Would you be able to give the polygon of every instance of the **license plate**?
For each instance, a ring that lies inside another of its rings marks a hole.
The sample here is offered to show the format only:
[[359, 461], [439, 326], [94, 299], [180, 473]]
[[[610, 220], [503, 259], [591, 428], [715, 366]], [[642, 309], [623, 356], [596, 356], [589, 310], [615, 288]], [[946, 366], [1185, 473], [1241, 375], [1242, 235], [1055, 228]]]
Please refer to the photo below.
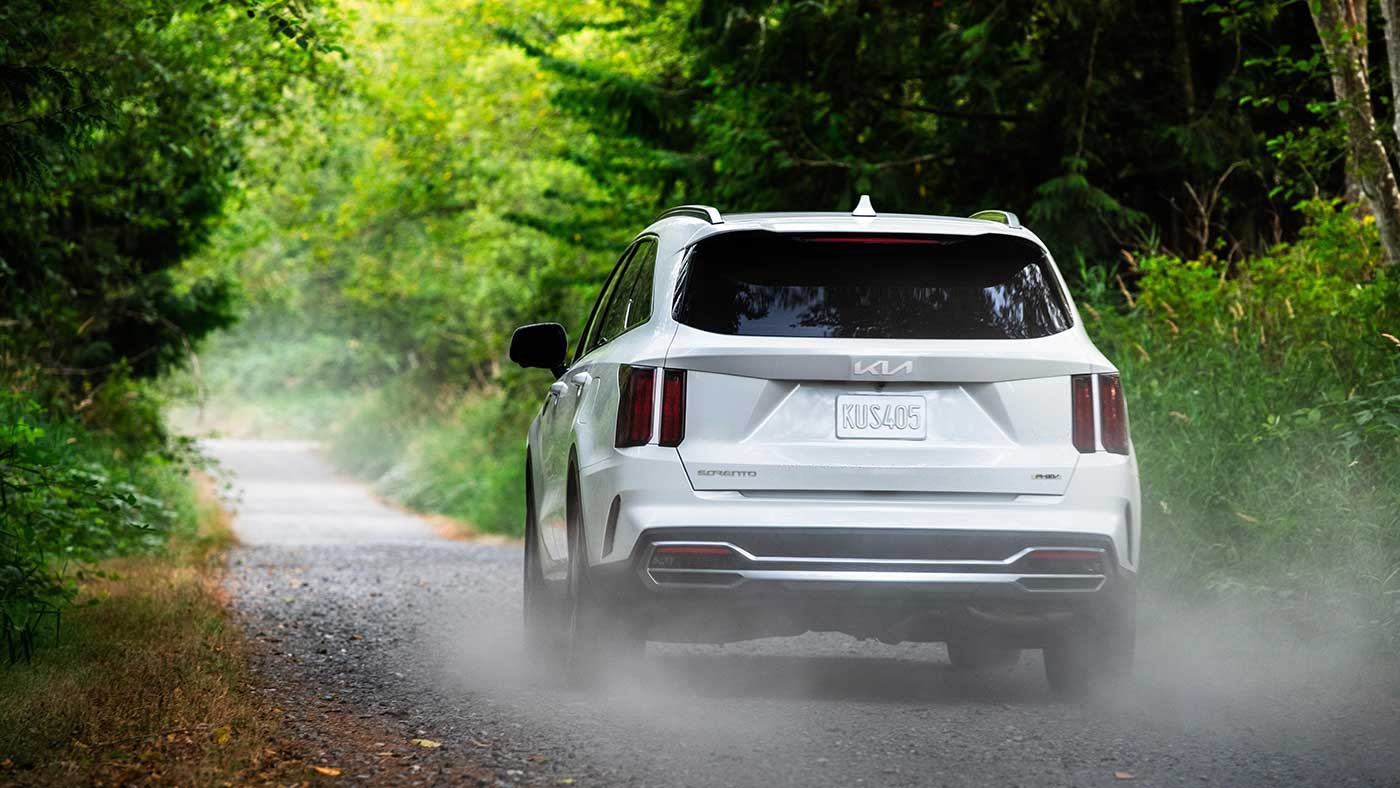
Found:
[[836, 437], [844, 438], [921, 440], [926, 437], [927, 423], [927, 404], [924, 396], [880, 395], [839, 395], [836, 404]]

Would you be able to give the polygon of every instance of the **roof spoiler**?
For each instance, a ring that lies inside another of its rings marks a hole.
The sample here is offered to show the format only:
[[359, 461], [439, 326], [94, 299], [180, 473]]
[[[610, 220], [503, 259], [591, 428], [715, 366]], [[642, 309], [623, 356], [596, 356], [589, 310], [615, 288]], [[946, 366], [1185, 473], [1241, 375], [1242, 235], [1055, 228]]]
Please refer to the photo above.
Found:
[[654, 221], [659, 221], [667, 218], [678, 217], [694, 218], [706, 221], [711, 225], [722, 224], [724, 220], [721, 214], [716, 208], [707, 205], [689, 204], [671, 208], [661, 213]]
[[991, 221], [1003, 224], [1013, 229], [1021, 229], [1022, 226], [1017, 216], [1013, 213], [1008, 211], [997, 209], [990, 209], [977, 212], [968, 217], [972, 219]]

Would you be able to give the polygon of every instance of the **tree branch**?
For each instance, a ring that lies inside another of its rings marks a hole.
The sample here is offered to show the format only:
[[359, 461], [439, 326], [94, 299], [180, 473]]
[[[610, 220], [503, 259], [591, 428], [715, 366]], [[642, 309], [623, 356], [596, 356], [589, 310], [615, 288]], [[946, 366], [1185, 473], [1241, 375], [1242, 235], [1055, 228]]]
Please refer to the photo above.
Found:
[[882, 104], [898, 109], [949, 118], [972, 120], [984, 120], [1010, 122], [1015, 122], [1029, 119], [1029, 115], [1022, 113], [1006, 113], [974, 111], [943, 108], [914, 103], [901, 102], [882, 97], [878, 99]]

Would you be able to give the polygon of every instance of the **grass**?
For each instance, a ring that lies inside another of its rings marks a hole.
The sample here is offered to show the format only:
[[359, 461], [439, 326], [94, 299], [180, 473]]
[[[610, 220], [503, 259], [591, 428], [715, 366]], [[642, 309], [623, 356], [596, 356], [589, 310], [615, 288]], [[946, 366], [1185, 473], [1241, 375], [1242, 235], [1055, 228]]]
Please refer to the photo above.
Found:
[[524, 408], [499, 391], [478, 391], [445, 409], [435, 412], [397, 433], [386, 435], [385, 424], [393, 424], [410, 405], [403, 402], [409, 395], [368, 398], [336, 434], [330, 446], [331, 458], [344, 470], [375, 481], [376, 490], [384, 496], [419, 511], [445, 515], [475, 531], [520, 536], [523, 528], [524, 438], [536, 403], [528, 402]]
[[255, 696], [246, 684], [247, 649], [223, 607], [217, 582], [219, 556], [234, 541], [227, 516], [207, 480], [201, 483], [198, 506], [200, 526], [193, 535], [177, 536], [163, 554], [111, 560], [100, 565], [100, 576], [89, 576], [83, 587], [84, 596], [99, 602], [64, 614], [61, 639], [38, 651], [32, 663], [0, 668], [0, 783], [41, 786], [82, 784], [113, 785], [147, 781], [183, 785], [251, 784], [305, 780], [306, 766], [286, 757], [277, 745], [278, 713]]
[[1159, 254], [1131, 260], [1123, 273], [1137, 283], [1133, 296], [1103, 269], [1081, 278], [1086, 327], [1123, 373], [1143, 482], [1144, 578], [1151, 587], [1182, 600], [1247, 602], [1319, 638], [1360, 637], [1387, 651], [1400, 643], [1400, 340], [1391, 340], [1400, 321], [1400, 275], [1382, 265], [1373, 225], [1330, 203], [1308, 205], [1312, 221], [1299, 240], [1260, 257], [1231, 261], [1208, 255], [1190, 261]]

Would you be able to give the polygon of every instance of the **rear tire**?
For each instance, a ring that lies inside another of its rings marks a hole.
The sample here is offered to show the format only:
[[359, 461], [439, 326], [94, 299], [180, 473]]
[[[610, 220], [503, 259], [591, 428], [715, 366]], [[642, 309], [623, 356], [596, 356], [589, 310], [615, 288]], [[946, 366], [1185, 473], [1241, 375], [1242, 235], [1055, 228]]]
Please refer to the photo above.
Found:
[[569, 577], [568, 586], [569, 615], [567, 625], [568, 642], [566, 672], [569, 683], [579, 687], [595, 683], [607, 670], [628, 671], [629, 663], [642, 658], [646, 644], [633, 624], [615, 615], [595, 591], [589, 577], [589, 565], [577, 475], [571, 474], [568, 504]]
[[1135, 648], [1135, 616], [1131, 608], [1113, 610], [1099, 617], [1089, 618], [1070, 627], [1057, 642], [1046, 646], [1043, 651], [1046, 680], [1057, 694], [1072, 696], [1082, 695], [1098, 687], [1108, 686], [1127, 679], [1131, 672]]
[[1012, 668], [1019, 662], [1022, 650], [1018, 648], [997, 646], [970, 639], [956, 639], [948, 641], [946, 645], [949, 661], [954, 670], [969, 672], [973, 671]]
[[534, 503], [534, 495], [530, 464], [527, 459], [526, 478], [526, 513], [523, 576], [523, 626], [524, 646], [527, 657], [534, 660], [556, 659], [560, 652], [560, 633], [562, 625], [559, 602], [545, 581], [539, 558], [539, 531]]

